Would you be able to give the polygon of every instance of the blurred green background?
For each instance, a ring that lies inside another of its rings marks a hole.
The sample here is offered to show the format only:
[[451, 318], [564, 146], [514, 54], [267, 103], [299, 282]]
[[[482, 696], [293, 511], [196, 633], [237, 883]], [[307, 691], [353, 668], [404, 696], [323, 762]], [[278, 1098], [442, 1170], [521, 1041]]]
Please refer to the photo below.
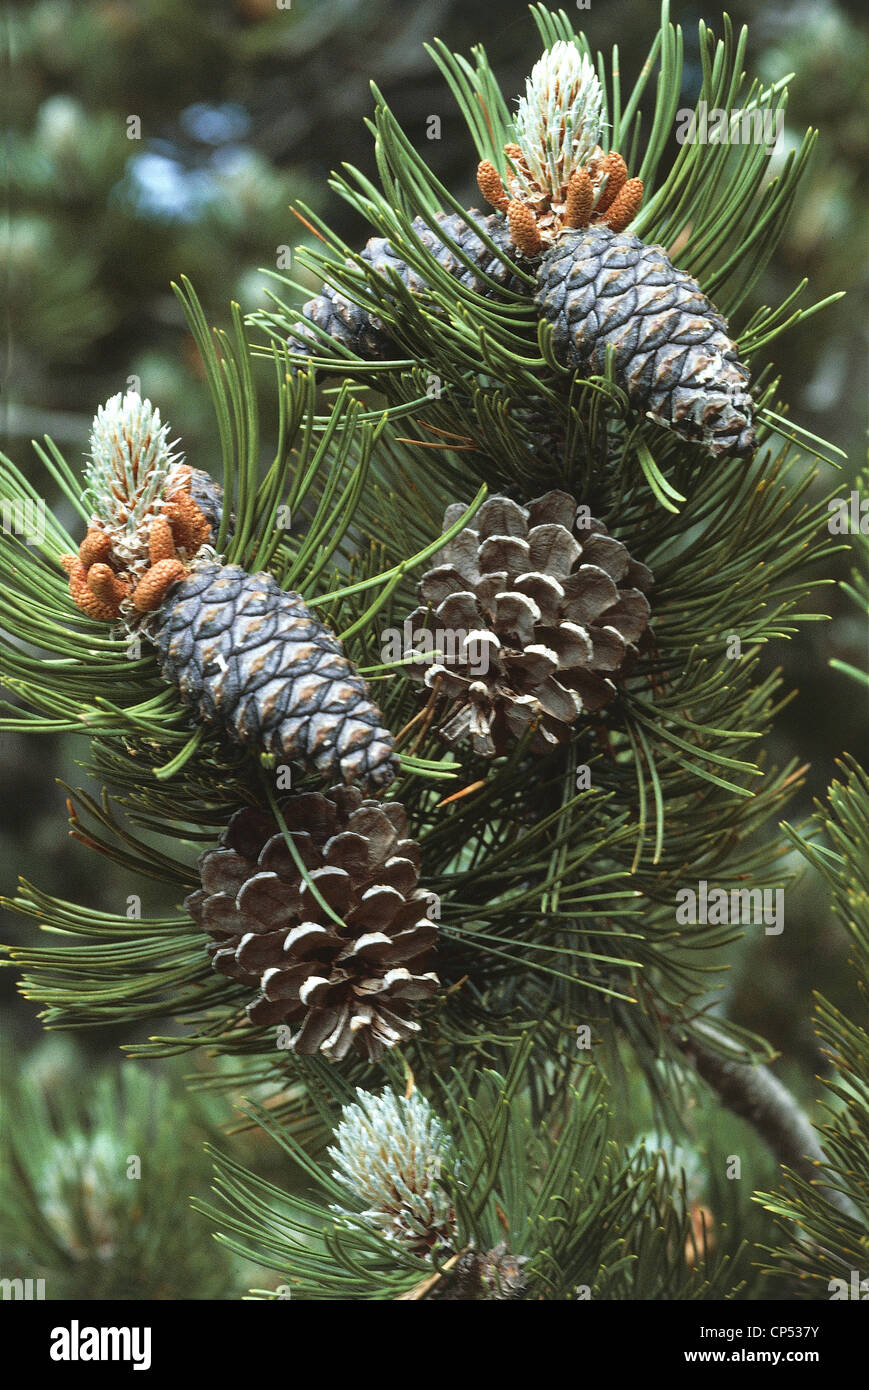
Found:
[[[248, 311], [262, 302], [265, 268], [306, 235], [287, 209], [298, 197], [312, 205], [349, 243], [362, 244], [367, 229], [327, 187], [328, 174], [346, 160], [375, 176], [373, 150], [363, 121], [372, 106], [368, 83], [373, 78], [440, 178], [462, 199], [476, 203], [473, 150], [450, 96], [421, 44], [436, 35], [463, 52], [482, 40], [507, 93], [519, 94], [539, 46], [523, 0], [295, 0], [285, 9], [272, 0], [30, 0], [5, 5], [5, 214], [0, 231], [7, 292], [0, 427], [3, 449], [26, 468], [33, 459], [29, 439], [49, 433], [77, 467], [96, 406], [135, 378], [181, 438], [190, 462], [206, 468], [216, 453], [215, 429], [193, 347], [169, 283], [183, 272], [191, 278], [212, 321], [225, 322], [231, 298]], [[768, 82], [795, 71], [784, 143], [790, 147], [808, 123], [820, 127], [819, 145], [789, 230], [747, 309], [781, 300], [804, 274], [815, 300], [845, 287], [848, 296], [775, 345], [783, 395], [799, 423], [849, 452], [852, 462], [840, 477], [842, 496], [852, 488], [865, 445], [869, 223], [869, 44], [863, 4], [738, 2], [728, 10], [736, 24], [750, 24], [749, 68]], [[78, 784], [81, 749], [68, 739], [27, 739], [0, 734], [2, 892], [13, 893], [16, 875], [34, 878], [44, 889], [115, 911], [131, 891], [144, 891], [143, 913], [166, 907], [154, 885], [130, 885], [119, 871], [68, 839], [61, 778]], [[786, 932], [779, 940], [753, 933], [733, 952], [727, 1011], [781, 1047], [784, 1073], [808, 1086], [821, 1063], [810, 1024], [811, 990], [816, 987], [847, 1006], [852, 1000], [844, 940], [830, 922], [822, 890], [808, 877], [788, 895]], [[792, 820], [823, 794], [841, 750], [865, 756], [866, 709], [857, 686], [828, 669], [831, 656], [864, 666], [868, 628], [838, 589], [813, 594], [810, 605], [834, 616], [768, 654], [799, 694], [782, 715], [769, 752], [778, 763], [795, 756], [812, 766]], [[633, 82], [657, 26], [657, 6], [637, 0], [594, 0], [575, 20], [604, 51], [619, 43], [623, 82]], [[686, 33], [683, 105], [693, 105], [701, 82], [696, 29], [701, 16], [720, 32], [721, 11], [675, 0], [671, 11]], [[0, 974], [7, 1037], [21, 1053], [38, 1047], [40, 1032], [32, 1007], [16, 998], [12, 971]], [[78, 1038], [85, 1066], [116, 1057], [119, 1038], [102, 1033]], [[426, 141], [426, 119], [441, 116], [442, 139]], [[3, 940], [21, 939], [21, 923], [6, 916]], [[273, 410], [266, 392], [263, 402], [266, 444]], [[817, 488], [832, 486], [833, 473], [824, 467]], [[839, 556], [836, 577], [845, 577], [851, 562]]]

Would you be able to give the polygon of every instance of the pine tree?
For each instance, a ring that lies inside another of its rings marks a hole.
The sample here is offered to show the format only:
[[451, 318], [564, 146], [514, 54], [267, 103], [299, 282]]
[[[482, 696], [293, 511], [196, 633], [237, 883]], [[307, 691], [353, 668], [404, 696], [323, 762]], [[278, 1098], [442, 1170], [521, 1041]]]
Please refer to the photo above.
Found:
[[[708, 887], [728, 902], [788, 888], [779, 818], [803, 773], [769, 764], [768, 741], [785, 693], [759, 656], [815, 616], [802, 596], [836, 547], [808, 460], [831, 450], [789, 420], [766, 350], [823, 305], [793, 309], [797, 292], [745, 320], [744, 307], [794, 204], [813, 136], [768, 180], [762, 147], [685, 144], [666, 176], [660, 171], [681, 88], [681, 34], [664, 15], [647, 64], [630, 94], [564, 12], [532, 7], [543, 50], [515, 119], [480, 46], [469, 61], [436, 42], [429, 51], [466, 118], [492, 211], [466, 209], [436, 180], [376, 89], [372, 130], [381, 189], [352, 168], [332, 182], [374, 233], [364, 252], [351, 252], [307, 206], [298, 211], [326, 247], [303, 258], [325, 283], [313, 301], [280, 275], [271, 308], [211, 331], [191, 283], [175, 286], [204, 366], [221, 443], [221, 461], [180, 458], [154, 406], [127, 397], [97, 413], [85, 481], [48, 438], [36, 455], [80, 522], [74, 536], [48, 513], [41, 534], [2, 538], [3, 728], [80, 734], [101, 797], [68, 786], [69, 830], [87, 852], [114, 860], [137, 886], [155, 879], [178, 905], [162, 916], [106, 914], [23, 881], [9, 906], [71, 942], [7, 951], [47, 1027], [124, 1026], [132, 1055], [153, 1060], [196, 1049], [236, 1059], [215, 1083], [258, 1092], [248, 1117], [275, 1140], [297, 1185], [273, 1183], [216, 1144], [218, 1203], [196, 1200], [225, 1245], [280, 1276], [258, 1296], [316, 1299], [684, 1299], [758, 1296], [767, 1286], [749, 1256], [774, 1242], [774, 1221], [820, 1162], [832, 1190], [848, 1147], [825, 1133], [821, 1149], [796, 1101], [769, 1069], [773, 1049], [728, 1021], [717, 993], [732, 941], [765, 919], [683, 911]], [[702, 102], [774, 115], [787, 93], [744, 78], [745, 37], [727, 24], [719, 42], [701, 24]], [[279, 422], [271, 463], [262, 468], [256, 360], [272, 364]], [[3, 458], [2, 494], [37, 512], [41, 485]], [[750, 1184], [720, 1179], [735, 1142]], [[139, 1024], [170, 1015], [178, 1029], [141, 1041]], [[776, 1187], [783, 1162], [793, 1175], [764, 1208], [750, 1193]]]

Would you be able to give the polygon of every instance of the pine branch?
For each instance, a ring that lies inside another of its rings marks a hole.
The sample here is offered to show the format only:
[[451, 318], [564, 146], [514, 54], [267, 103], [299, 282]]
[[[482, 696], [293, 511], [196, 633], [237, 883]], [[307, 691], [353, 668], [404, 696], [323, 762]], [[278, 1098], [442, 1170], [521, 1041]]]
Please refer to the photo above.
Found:
[[[638, 979], [671, 1018], [688, 1012], [738, 933], [732, 924], [707, 924], [688, 941], [673, 921], [676, 891], [701, 877], [781, 886], [781, 846], [766, 833], [801, 777], [798, 768], [769, 769], [762, 744], [782, 703], [777, 676], [758, 673], [760, 649], [818, 615], [795, 611], [806, 592], [805, 565], [832, 551], [823, 504], [804, 502], [813, 479], [799, 451], [762, 422], [755, 459], [723, 457], [711, 468], [691, 443], [630, 412], [610, 359], [590, 378], [557, 362], [521, 275], [493, 298], [458, 280], [433, 253], [414, 216], [431, 232], [438, 208], [452, 209], [451, 253], [467, 269], [469, 254], [461, 208], [436, 181], [378, 96], [376, 157], [384, 192], [351, 171], [339, 187], [425, 283], [421, 293], [346, 251], [322, 223], [326, 277], [380, 315], [412, 357], [372, 365], [346, 354], [328, 413], [318, 414], [313, 373], [295, 372], [285, 344], [299, 311], [282, 305], [253, 321], [266, 332], [281, 418], [272, 462], [261, 479], [251, 355], [236, 307], [229, 332], [211, 332], [189, 283], [178, 289], [205, 369], [219, 425], [226, 501], [217, 539], [231, 562], [265, 569], [322, 614], [375, 687], [379, 707], [404, 759], [393, 795], [405, 804], [420, 847], [425, 885], [441, 900], [438, 973], [445, 987], [411, 1056], [420, 1078], [439, 1072], [445, 1050], [470, 1072], [484, 1047], [501, 1062], [531, 1017], [543, 1018], [552, 1056], [571, 1057], [574, 1020], [612, 1021], [615, 1006], [635, 1018], [621, 1029], [652, 1083], [662, 1035], [654, 1020], [644, 1033]], [[403, 632], [424, 563], [473, 515], [488, 486], [525, 501], [550, 489], [569, 489], [654, 576], [650, 645], [604, 710], [582, 710], [561, 746], [541, 757], [520, 739], [493, 760], [458, 745], [448, 754], [401, 661], [384, 659], [386, 632]], [[53, 562], [72, 542], [49, 517], [42, 552], [2, 539], [0, 617], [13, 637], [3, 658], [14, 695], [4, 728], [76, 730], [94, 738], [90, 767], [119, 790], [128, 829], [108, 806], [82, 800], [77, 837], [132, 871], [161, 877], [176, 890], [197, 885], [194, 858], [242, 804], [262, 806], [261, 766], [191, 719], [147, 655], [134, 663], [121, 643], [74, 611]], [[48, 897], [25, 883], [13, 907], [78, 940], [67, 948], [24, 946], [13, 956], [47, 1021], [66, 1027], [181, 1013], [192, 1031], [139, 1046], [148, 1054], [204, 1044], [277, 1062], [274, 1032], [242, 1024], [243, 990], [210, 968], [207, 938], [185, 917], [135, 922]], [[801, 169], [799, 160], [768, 195], [754, 153], [724, 166], [721, 150], [686, 143], [673, 174], [657, 174], [679, 87], [680, 39], [664, 16], [649, 67], [618, 118], [631, 126], [655, 62], [659, 77], [642, 167], [650, 191], [643, 234], [677, 236], [692, 208], [697, 217], [691, 267], [710, 284], [724, 257], [742, 253], [752, 274], [779, 232]], [[475, 70], [438, 48], [439, 62], [463, 109], [494, 112], [494, 130], [509, 118], [481, 49]], [[703, 39], [706, 98], [741, 92], [741, 51], [729, 30], [720, 50]], [[72, 470], [50, 444], [40, 458], [74, 506], [81, 488]], [[748, 325], [755, 350], [796, 319], [775, 310]], [[0, 478], [14, 499], [32, 496], [12, 465]], [[546, 42], [573, 41], [566, 15], [552, 19]], [[774, 405], [774, 384], [762, 375], [754, 387], [758, 407]], [[163, 854], [143, 839], [157, 832], [187, 845]], [[608, 120], [621, 105], [613, 72]], [[387, 409], [365, 398], [371, 387], [384, 393]], [[278, 521], [284, 504], [294, 513], [289, 531]], [[580, 788], [576, 769], [589, 768], [592, 784]], [[447, 533], [438, 534], [445, 507], [453, 507]]]
[[[737, 1292], [742, 1252], [723, 1240], [717, 1248], [694, 1232], [684, 1181], [662, 1154], [650, 1154], [644, 1145], [623, 1147], [613, 1141], [602, 1079], [591, 1067], [571, 1068], [576, 1075], [542, 1084], [534, 1107], [528, 1094], [532, 1045], [527, 1037], [504, 1074], [477, 1068], [469, 1082], [459, 1070], [431, 1080], [428, 1097], [415, 1103], [429, 1133], [449, 1135], [448, 1147], [426, 1155], [424, 1143], [409, 1147], [402, 1117], [409, 1109], [404, 1077], [393, 1067], [391, 1088], [378, 1097], [358, 1091], [328, 1152], [339, 1172], [304, 1150], [289, 1127], [257, 1105], [248, 1111], [308, 1179], [305, 1197], [266, 1182], [214, 1148], [217, 1200], [193, 1204], [215, 1224], [219, 1243], [276, 1271], [294, 1298], [358, 1300], [542, 1300], [728, 1297]], [[324, 1094], [331, 1095], [332, 1129], [345, 1094], [336, 1073], [323, 1072]], [[362, 1111], [392, 1115], [379, 1134], [372, 1135]], [[253, 1297], [274, 1298], [274, 1291], [258, 1289]]]
[[[853, 536], [853, 556], [855, 564], [850, 573], [850, 582], [840, 581], [840, 587], [862, 617], [869, 611], [869, 533], [861, 530]], [[863, 667], [857, 667], [834, 657], [829, 663], [832, 668], [859, 682], [862, 687], [869, 692], [869, 670], [864, 662]], [[859, 495], [864, 499], [869, 493], [869, 464], [858, 475], [857, 484]]]
[[[774, 1259], [769, 1271], [781, 1276], [825, 1282], [831, 1291], [854, 1271], [865, 1270], [869, 1238], [869, 1032], [861, 1021], [850, 1019], [821, 996], [816, 1009], [817, 1031], [834, 1070], [825, 1084], [831, 1098], [821, 1130], [825, 1155], [821, 1174], [811, 1181], [795, 1174], [787, 1176], [783, 1191], [759, 1193], [757, 1198], [775, 1215], [782, 1232], [777, 1247], [764, 1249]], [[815, 816], [818, 839], [810, 839], [786, 825], [787, 835], [830, 888], [832, 912], [848, 935], [859, 992], [864, 1005], [869, 989], [869, 776], [853, 759], [845, 758], [840, 765], [844, 780], [831, 782], [827, 805], [818, 804]]]
[[[735, 1061], [704, 1045], [697, 1033], [680, 1044], [682, 1051], [702, 1078], [730, 1111], [751, 1124], [780, 1163], [812, 1182], [818, 1181], [818, 1166], [827, 1163], [816, 1132], [796, 1099], [768, 1067]], [[851, 1211], [850, 1204], [830, 1189], [830, 1198], [840, 1204], [843, 1211]]]

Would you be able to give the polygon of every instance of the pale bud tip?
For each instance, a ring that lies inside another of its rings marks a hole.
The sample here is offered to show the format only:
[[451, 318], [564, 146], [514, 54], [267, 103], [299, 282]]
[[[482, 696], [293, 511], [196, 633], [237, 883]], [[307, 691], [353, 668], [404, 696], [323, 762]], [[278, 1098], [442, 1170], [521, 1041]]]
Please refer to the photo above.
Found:
[[516, 138], [531, 176], [543, 187], [556, 191], [564, 186], [575, 169], [583, 167], [600, 143], [603, 127], [602, 120], [603, 90], [590, 58], [573, 43], [559, 39], [536, 63], [526, 83], [526, 95], [519, 100], [515, 122]]
[[95, 515], [108, 522], [116, 521], [122, 510], [128, 526], [134, 526], [162, 490], [171, 472], [183, 459], [174, 449], [175, 442], [169, 442], [169, 425], [162, 422], [158, 408], [134, 390], [116, 394], [96, 411], [90, 437], [90, 451], [85, 470], [88, 486], [86, 496], [93, 506]]

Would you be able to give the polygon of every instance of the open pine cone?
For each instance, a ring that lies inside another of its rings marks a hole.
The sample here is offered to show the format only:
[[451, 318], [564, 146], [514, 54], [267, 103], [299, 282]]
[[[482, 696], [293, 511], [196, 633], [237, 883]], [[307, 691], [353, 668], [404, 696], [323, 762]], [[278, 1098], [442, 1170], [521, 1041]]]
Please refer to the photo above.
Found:
[[[417, 662], [405, 668], [448, 702], [440, 733], [451, 744], [469, 737], [476, 752], [488, 758], [504, 751], [509, 736], [519, 737], [531, 726], [535, 745], [544, 748], [567, 738], [571, 727], [582, 714], [600, 710], [616, 696], [616, 679], [628, 671], [645, 636], [650, 612], [645, 592], [653, 582], [652, 574], [594, 518], [577, 531], [577, 500], [556, 489], [522, 506], [504, 496], [494, 495], [483, 504], [473, 521], [438, 553], [439, 564], [423, 576], [418, 589], [422, 604], [405, 623]], [[444, 531], [463, 513], [456, 504], [445, 512]]]
[[209, 948], [214, 969], [257, 991], [246, 1012], [256, 1025], [298, 1024], [290, 1045], [299, 1054], [323, 1053], [340, 1061], [352, 1046], [372, 1061], [420, 1029], [411, 1016], [416, 1003], [432, 996], [439, 977], [428, 969], [438, 929], [425, 913], [430, 896], [419, 888], [419, 848], [408, 836], [407, 814], [400, 803], [365, 799], [356, 787], [334, 786], [326, 793], [302, 793], [281, 807], [287, 828], [317, 893], [341, 921], [334, 921], [302, 876], [279, 827], [270, 814], [248, 807], [232, 816], [217, 845], [198, 860], [202, 887], [185, 901], [192, 918], [213, 938]]
[[501, 1242], [486, 1253], [471, 1248], [463, 1252], [445, 1279], [434, 1285], [424, 1297], [429, 1301], [515, 1301], [523, 1299], [528, 1291], [524, 1268], [529, 1260], [524, 1256], [515, 1256], [510, 1253], [505, 1242]]

